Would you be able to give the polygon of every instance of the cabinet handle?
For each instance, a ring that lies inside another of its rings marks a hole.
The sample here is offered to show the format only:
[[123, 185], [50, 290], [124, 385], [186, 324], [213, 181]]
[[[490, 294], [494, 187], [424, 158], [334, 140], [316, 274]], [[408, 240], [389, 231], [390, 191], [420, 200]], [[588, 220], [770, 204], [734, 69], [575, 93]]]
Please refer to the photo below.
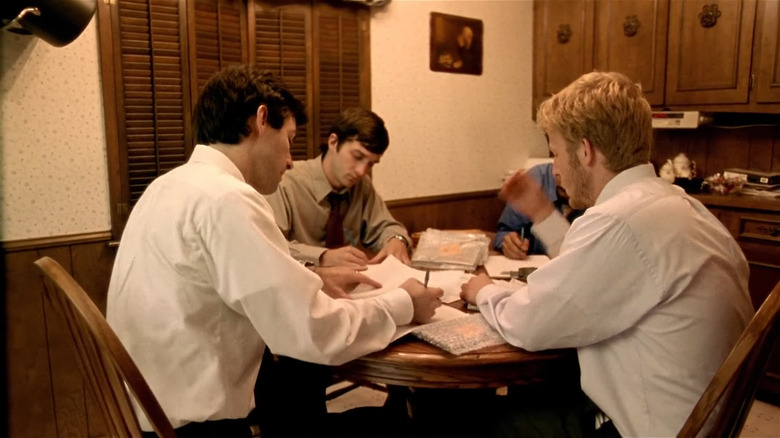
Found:
[[570, 25], [566, 24], [561, 24], [558, 29], [556, 33], [557, 39], [560, 44], [565, 44], [571, 39], [572, 33]]
[[721, 16], [721, 12], [719, 9], [717, 4], [712, 4], [710, 5], [704, 5], [702, 12], [698, 16], [700, 23], [702, 27], [707, 28], [715, 26], [719, 17]]
[[766, 232], [769, 236], [774, 237], [780, 237], [780, 227], [763, 226], [759, 226], [757, 229], [762, 232]]
[[641, 23], [638, 19], [637, 15], [631, 15], [626, 17], [626, 21], [623, 24], [623, 31], [625, 36], [630, 37], [635, 36], [638, 30], [641, 25]]

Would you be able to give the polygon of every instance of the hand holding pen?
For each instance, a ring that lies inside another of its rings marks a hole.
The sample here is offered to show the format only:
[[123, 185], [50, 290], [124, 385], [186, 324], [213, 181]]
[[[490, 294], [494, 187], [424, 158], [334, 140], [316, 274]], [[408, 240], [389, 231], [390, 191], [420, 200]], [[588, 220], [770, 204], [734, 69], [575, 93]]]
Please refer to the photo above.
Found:
[[510, 259], [521, 260], [526, 259], [530, 241], [525, 238], [525, 229], [524, 227], [518, 232], [511, 232], [506, 234], [502, 243], [501, 249], [503, 254]]

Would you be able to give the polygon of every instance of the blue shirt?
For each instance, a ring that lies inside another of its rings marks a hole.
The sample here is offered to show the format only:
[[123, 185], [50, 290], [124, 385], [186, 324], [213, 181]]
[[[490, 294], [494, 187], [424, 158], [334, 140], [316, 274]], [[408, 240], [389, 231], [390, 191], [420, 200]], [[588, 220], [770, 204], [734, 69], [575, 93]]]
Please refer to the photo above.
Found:
[[[499, 219], [493, 247], [498, 251], [502, 251], [503, 241], [506, 235], [510, 232], [516, 232], [520, 233], [521, 229], [525, 229], [524, 235], [529, 241], [529, 246], [527, 254], [547, 254], [547, 250], [541, 241], [535, 238], [531, 232], [532, 221], [526, 216], [516, 211], [508, 203]], [[542, 189], [548, 197], [555, 205], [559, 212], [563, 213], [563, 207], [568, 202], [558, 199], [555, 179], [552, 163], [535, 165], [526, 172], [541, 185]], [[568, 219], [570, 221], [582, 214], [582, 211], [572, 212]]]

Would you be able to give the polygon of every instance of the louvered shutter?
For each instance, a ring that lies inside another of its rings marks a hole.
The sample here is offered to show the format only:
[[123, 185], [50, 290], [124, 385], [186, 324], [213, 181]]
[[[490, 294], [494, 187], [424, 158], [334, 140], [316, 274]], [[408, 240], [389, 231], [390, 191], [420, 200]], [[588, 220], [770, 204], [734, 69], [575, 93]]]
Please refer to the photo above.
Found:
[[240, 0], [198, 0], [193, 2], [191, 18], [189, 22], [191, 26], [190, 30], [194, 37], [194, 49], [190, 49], [191, 57], [191, 75], [194, 81], [193, 86], [193, 102], [197, 101], [197, 96], [207, 81], [214, 73], [231, 64], [240, 64], [246, 62], [248, 58], [247, 54], [245, 8]]
[[[311, 52], [309, 44], [310, 7], [299, 5], [274, 6], [258, 3], [255, 8], [254, 25], [254, 62], [280, 76], [288, 86], [294, 95], [306, 104], [307, 112], [311, 117], [310, 66]], [[314, 155], [318, 145], [312, 144], [311, 137], [311, 121], [307, 126], [298, 128], [291, 150], [293, 160], [302, 160]]]
[[122, 84], [120, 96], [119, 135], [120, 158], [125, 151], [129, 206], [133, 205], [153, 179], [184, 162], [190, 140], [188, 111], [189, 105], [188, 86], [183, 73], [182, 64], [184, 34], [182, 27], [183, 4], [176, 0], [124, 0], [118, 4], [119, 48], [119, 69]]
[[315, 120], [317, 136], [315, 143], [319, 144], [326, 141], [330, 127], [342, 110], [346, 108], [361, 105], [368, 107], [370, 100], [361, 95], [361, 76], [368, 63], [363, 54], [363, 16], [353, 9], [337, 7], [322, 3], [315, 3], [315, 32], [317, 50], [315, 54], [315, 94], [318, 98], [315, 104]]

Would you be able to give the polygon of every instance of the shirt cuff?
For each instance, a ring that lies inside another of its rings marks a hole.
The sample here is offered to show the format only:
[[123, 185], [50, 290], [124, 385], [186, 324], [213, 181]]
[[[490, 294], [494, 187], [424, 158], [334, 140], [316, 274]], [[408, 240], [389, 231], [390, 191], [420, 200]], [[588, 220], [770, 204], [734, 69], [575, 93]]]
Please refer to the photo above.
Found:
[[549, 258], [556, 257], [559, 253], [564, 237], [570, 226], [570, 224], [561, 213], [556, 210], [545, 219], [543, 221], [533, 224], [532, 229], [533, 234], [542, 241], [546, 248]]
[[397, 327], [409, 324], [412, 322], [414, 314], [414, 309], [411, 297], [407, 291], [401, 288], [397, 288], [376, 297], [376, 298], [384, 303], [394, 321]]

